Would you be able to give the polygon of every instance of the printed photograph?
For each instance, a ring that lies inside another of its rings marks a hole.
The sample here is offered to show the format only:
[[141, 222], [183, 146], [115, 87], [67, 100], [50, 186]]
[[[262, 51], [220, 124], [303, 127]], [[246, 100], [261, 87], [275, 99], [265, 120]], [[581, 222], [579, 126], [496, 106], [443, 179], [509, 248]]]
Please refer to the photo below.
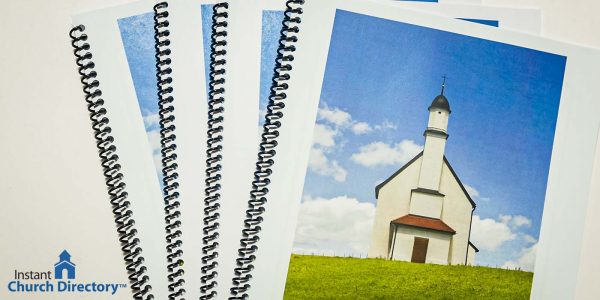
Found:
[[338, 10], [335, 17], [310, 156], [286, 287], [285, 299], [458, 299], [528, 299], [531, 287], [566, 60], [563, 56], [419, 26]]

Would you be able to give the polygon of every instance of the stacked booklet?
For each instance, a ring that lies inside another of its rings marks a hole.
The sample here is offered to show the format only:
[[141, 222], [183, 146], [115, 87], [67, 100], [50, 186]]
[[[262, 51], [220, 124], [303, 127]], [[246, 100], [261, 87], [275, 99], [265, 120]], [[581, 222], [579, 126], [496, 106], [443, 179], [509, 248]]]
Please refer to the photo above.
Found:
[[600, 116], [599, 87], [600, 51], [541, 37], [541, 11], [534, 9], [491, 7], [472, 4], [378, 0], [177, 0], [162, 2], [144, 0], [73, 15], [69, 34], [91, 126], [108, 192], [107, 206], [113, 211], [116, 233], [112, 245], [123, 253], [122, 270], [129, 278], [123, 298], [148, 299], [510, 299], [594, 299], [594, 266], [598, 266], [598, 226], [593, 211], [599, 198], [593, 182], [598, 179], [597, 150]]

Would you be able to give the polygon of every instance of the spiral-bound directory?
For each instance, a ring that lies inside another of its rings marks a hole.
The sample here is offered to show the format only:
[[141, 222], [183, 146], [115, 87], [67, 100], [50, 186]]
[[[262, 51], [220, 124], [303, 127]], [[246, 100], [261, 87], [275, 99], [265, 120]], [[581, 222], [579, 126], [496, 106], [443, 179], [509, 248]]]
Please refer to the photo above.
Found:
[[[130, 286], [135, 298], [139, 299], [166, 298], [169, 293], [167, 285], [167, 245], [165, 241], [165, 213], [158, 170], [154, 167], [150, 135], [146, 134], [146, 125], [154, 122], [151, 115], [142, 115], [136, 97], [136, 90], [128, 67], [126, 50], [121, 41], [118, 20], [133, 15], [147, 14], [151, 21], [153, 15], [151, 2], [139, 2], [130, 5], [94, 11], [73, 16], [73, 28], [70, 33], [78, 67], [92, 124], [107, 185], [111, 199], [115, 221], [118, 225], [119, 240], [114, 243], [122, 249], [130, 282]], [[151, 36], [146, 47], [154, 49], [154, 31], [151, 26], [147, 32]], [[154, 102], [155, 95], [147, 95], [152, 98], [147, 102]]]
[[106, 179], [106, 183], [110, 197], [110, 203], [112, 207], [119, 236], [119, 241], [124, 256], [134, 298], [147, 299], [151, 298], [152, 283], [148, 277], [145, 259], [142, 255], [142, 244], [135, 221], [132, 205], [129, 199], [134, 198], [129, 196], [126, 180], [120, 163], [124, 159], [119, 159], [119, 152], [117, 148], [111, 125], [115, 123], [109, 120], [109, 112], [102, 97], [102, 91], [98, 80], [98, 76], [88, 42], [88, 37], [85, 32], [85, 26], [79, 25], [71, 30], [70, 34], [73, 41], [74, 52], [89, 112], [102, 166]]
[[[328, 1], [289, 0], [284, 16], [258, 157], [231, 290], [231, 299], [323, 298], [383, 297], [434, 298], [454, 291], [406, 285], [410, 278], [396, 279], [418, 269], [422, 280], [433, 280], [433, 270], [477, 272], [479, 279], [494, 272], [521, 277], [510, 286], [519, 286], [523, 295], [546, 299], [572, 298], [575, 293], [586, 214], [598, 129], [600, 108], [594, 99], [595, 74], [600, 58], [597, 51], [487, 26], [406, 10], [396, 3], [352, 0]], [[486, 287], [501, 296], [504, 288], [501, 283], [492, 280]], [[486, 231], [492, 226], [504, 233]], [[465, 284], [479, 297], [476, 287]]]
[[260, 64], [256, 58], [260, 56], [260, 24], [261, 16], [260, 1], [235, 0], [224, 2], [218, 2], [203, 12], [203, 28], [210, 28], [210, 40], [205, 41], [205, 49], [210, 47], [211, 51], [206, 60], [208, 84], [208, 125], [206, 145], [206, 188], [205, 192], [203, 256], [201, 299], [227, 299], [230, 295], [230, 281], [236, 267], [235, 259], [242, 236], [239, 229], [243, 224], [249, 185], [248, 178], [252, 176], [257, 146], [259, 79]]
[[195, 298], [199, 297], [203, 213], [204, 147], [206, 127], [206, 94], [205, 89], [201, 7], [207, 1], [179, 1], [173, 5], [165, 2], [142, 1], [81, 14], [73, 16], [74, 27], [71, 34], [79, 69], [95, 132], [115, 215], [132, 289], [136, 298], [181, 299], [184, 294]]
[[[204, 243], [208, 235], [204, 229], [210, 220], [206, 219], [204, 199], [205, 187], [205, 172], [208, 104], [207, 93], [208, 79], [206, 75], [205, 57], [210, 54], [210, 46], [206, 44], [210, 28], [204, 28], [203, 20], [207, 10], [212, 12], [212, 1], [200, 0], [163, 1], [155, 5], [154, 24], [155, 29], [157, 80], [159, 105], [165, 105], [159, 113], [159, 121], [167, 135], [161, 138], [161, 153], [171, 152], [159, 160], [163, 165], [163, 178], [170, 178], [163, 183], [165, 194], [169, 193], [177, 201], [168, 206], [172, 218], [168, 217], [167, 233], [168, 239], [170, 284], [177, 285], [176, 294], [171, 295], [176, 299], [199, 299], [202, 295], [201, 291], [203, 271]], [[136, 68], [135, 61], [131, 61], [132, 69]]]

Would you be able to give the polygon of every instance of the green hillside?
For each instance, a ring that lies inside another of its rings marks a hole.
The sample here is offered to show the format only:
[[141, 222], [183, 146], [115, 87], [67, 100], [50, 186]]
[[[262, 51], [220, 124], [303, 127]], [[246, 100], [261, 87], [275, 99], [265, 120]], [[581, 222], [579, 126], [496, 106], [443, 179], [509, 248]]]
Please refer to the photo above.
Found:
[[391, 261], [380, 259], [367, 259], [294, 255], [291, 258], [284, 299], [446, 299], [529, 299], [533, 273], [521, 271], [482, 267], [456, 266], [447, 266]]

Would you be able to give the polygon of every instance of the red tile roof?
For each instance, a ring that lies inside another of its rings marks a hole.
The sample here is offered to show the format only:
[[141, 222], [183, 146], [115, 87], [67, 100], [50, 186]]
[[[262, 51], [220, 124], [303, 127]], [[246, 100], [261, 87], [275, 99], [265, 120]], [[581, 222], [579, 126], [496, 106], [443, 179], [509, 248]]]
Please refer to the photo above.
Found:
[[391, 222], [395, 224], [428, 229], [454, 234], [457, 232], [454, 230], [441, 220], [439, 219], [432, 218], [415, 215], [409, 214], [396, 219]]

